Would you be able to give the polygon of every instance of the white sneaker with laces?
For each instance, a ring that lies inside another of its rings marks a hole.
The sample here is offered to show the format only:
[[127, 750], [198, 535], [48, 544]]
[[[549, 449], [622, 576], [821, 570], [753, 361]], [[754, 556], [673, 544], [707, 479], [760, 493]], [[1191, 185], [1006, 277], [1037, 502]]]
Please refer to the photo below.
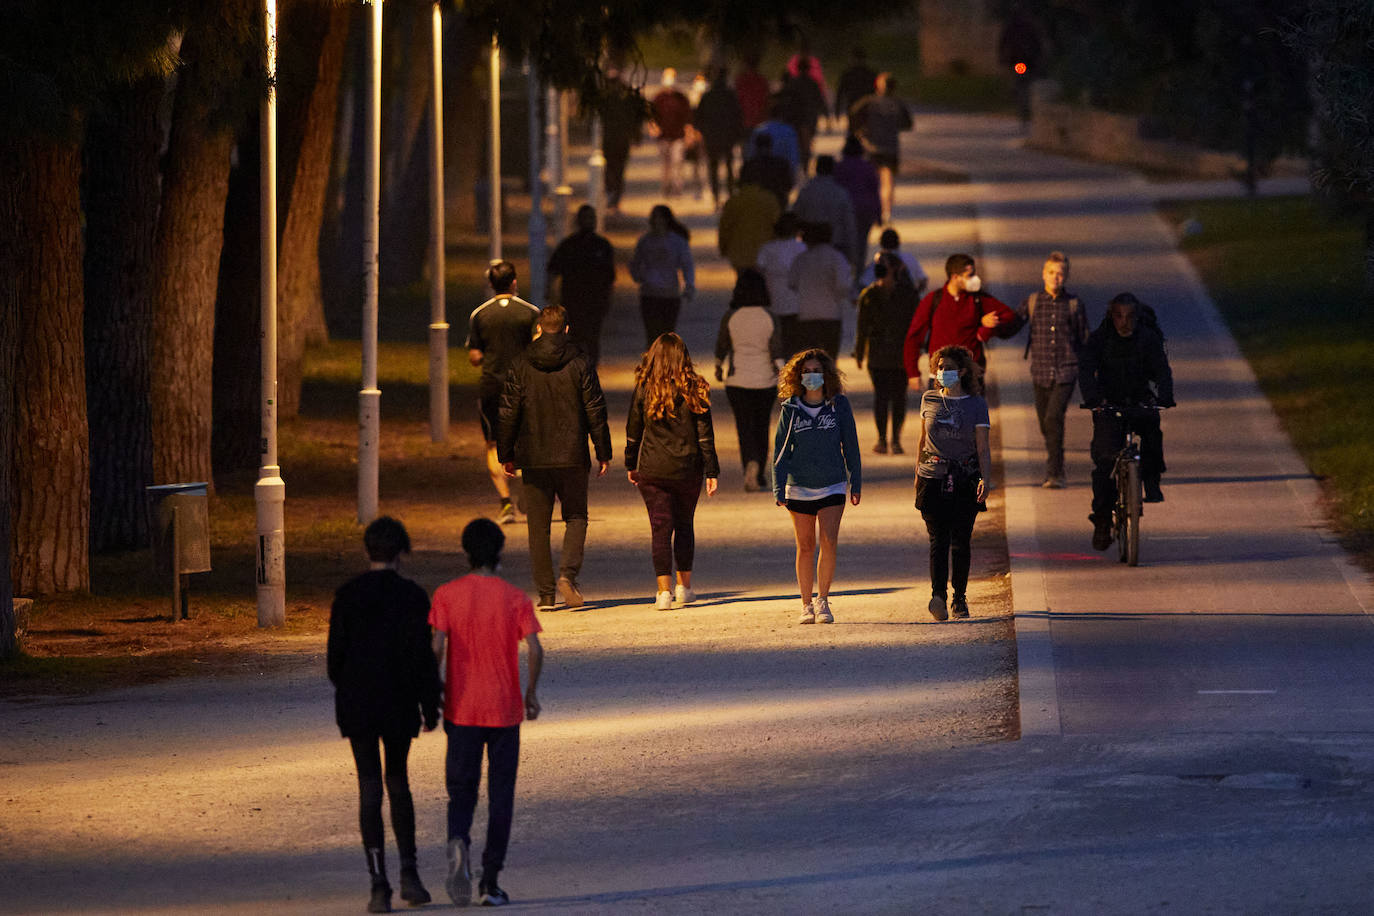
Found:
[[813, 603], [807, 602], [803, 607], [799, 620], [799, 624], [814, 624], [816, 621], [816, 617]]
[[674, 601], [676, 606], [685, 606], [695, 601], [695, 593], [691, 588], [677, 583], [675, 590]]
[[828, 597], [817, 597], [815, 604], [815, 609], [816, 619], [818, 623], [827, 624], [833, 623], [834, 619], [828, 603]]
[[664, 611], [672, 609], [673, 593], [665, 590], [657, 592], [655, 606], [657, 610]]

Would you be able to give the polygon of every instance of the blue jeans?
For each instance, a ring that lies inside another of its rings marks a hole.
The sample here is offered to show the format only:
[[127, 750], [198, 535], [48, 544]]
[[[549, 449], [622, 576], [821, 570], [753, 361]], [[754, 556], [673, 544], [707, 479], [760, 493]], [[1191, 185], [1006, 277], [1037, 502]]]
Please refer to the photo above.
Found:
[[482, 855], [483, 878], [493, 878], [503, 866], [510, 836], [519, 753], [520, 725], [501, 728], [457, 725], [445, 719], [444, 725], [448, 738], [446, 761], [446, 784], [449, 798], [447, 812], [447, 839], [471, 842], [470, 831], [479, 791], [484, 746], [488, 757], [488, 797], [489, 805], [486, 843]]

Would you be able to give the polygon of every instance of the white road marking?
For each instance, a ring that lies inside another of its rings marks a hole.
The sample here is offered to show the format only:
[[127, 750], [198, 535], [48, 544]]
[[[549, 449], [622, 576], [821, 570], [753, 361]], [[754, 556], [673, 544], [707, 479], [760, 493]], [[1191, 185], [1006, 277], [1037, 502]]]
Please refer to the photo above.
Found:
[[1197, 695], [1270, 695], [1278, 693], [1276, 689], [1214, 689], [1210, 690], [1198, 690]]

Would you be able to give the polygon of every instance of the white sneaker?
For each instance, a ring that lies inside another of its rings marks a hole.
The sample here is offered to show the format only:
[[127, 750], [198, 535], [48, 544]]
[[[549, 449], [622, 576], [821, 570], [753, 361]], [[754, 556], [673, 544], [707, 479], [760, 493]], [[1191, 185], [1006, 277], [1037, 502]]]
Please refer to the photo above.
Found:
[[798, 620], [799, 624], [814, 624], [816, 621], [816, 617], [813, 603], [808, 602], [804, 605], [800, 616]]
[[815, 602], [815, 609], [816, 619], [818, 623], [827, 624], [833, 623], [834, 619], [829, 606], [827, 597], [818, 597]]
[[681, 607], [693, 603], [695, 599], [695, 592], [689, 587], [679, 584], [675, 588], [674, 602], [676, 606]]
[[664, 611], [672, 609], [673, 593], [668, 591], [657, 591], [655, 606], [657, 610]]

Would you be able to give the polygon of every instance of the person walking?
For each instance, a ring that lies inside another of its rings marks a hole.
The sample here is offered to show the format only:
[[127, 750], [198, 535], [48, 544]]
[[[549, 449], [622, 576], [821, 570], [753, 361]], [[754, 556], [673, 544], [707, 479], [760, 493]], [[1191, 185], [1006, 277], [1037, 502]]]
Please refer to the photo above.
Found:
[[[991, 490], [990, 423], [987, 402], [973, 391], [976, 381], [974, 357], [965, 347], [948, 346], [936, 351], [933, 360], [939, 387], [924, 391], [920, 405], [921, 427], [915, 483], [915, 504], [926, 524], [929, 540], [931, 595], [927, 609], [937, 621], [969, 617], [966, 592], [971, 559], [971, 536], [977, 514], [985, 508], [986, 495]], [[948, 589], [952, 586], [952, 600], [947, 603]]]
[[877, 224], [881, 216], [880, 185], [877, 170], [865, 157], [861, 142], [851, 134], [844, 143], [841, 160], [834, 167], [834, 179], [849, 195], [854, 215], [854, 240], [850, 247], [856, 274], [864, 270], [868, 262], [867, 253], [868, 238], [873, 226]]
[[766, 472], [770, 415], [777, 396], [777, 372], [785, 358], [778, 322], [770, 312], [767, 283], [762, 273], [748, 267], [739, 273], [726, 315], [722, 319], [715, 347], [715, 379], [725, 383], [726, 395], [734, 416], [744, 474], [744, 489], [748, 492], [767, 491]]
[[861, 462], [853, 412], [843, 392], [841, 376], [831, 355], [815, 347], [795, 354], [779, 374], [779, 396], [783, 402], [775, 434], [772, 463], [772, 486], [777, 506], [786, 506], [793, 524], [796, 547], [795, 569], [802, 606], [800, 624], [834, 623], [828, 598], [836, 566], [838, 534], [846, 500], [858, 507], [861, 497]]
[[739, 180], [741, 184], [754, 184], [769, 190], [775, 197], [781, 209], [785, 209], [794, 184], [794, 170], [785, 159], [773, 153], [773, 140], [771, 134], [763, 133], [756, 136], [753, 141], [752, 152], [742, 165]]
[[[505, 534], [489, 519], [477, 518], [464, 527], [461, 543], [472, 571], [437, 588], [430, 610], [433, 654], [444, 668], [444, 725], [448, 740], [446, 758], [448, 874], [445, 887], [455, 906], [467, 906], [472, 900], [471, 825], [479, 792], [484, 748], [487, 756], [488, 820], [478, 892], [479, 905], [494, 906], [509, 904], [509, 895], [497, 884], [509, 844], [519, 758], [520, 724], [525, 719], [536, 720], [541, 710], [536, 691], [545, 655], [537, 635], [542, 629], [526, 594], [497, 575]], [[519, 642], [527, 646], [527, 685], [521, 694]]]
[[[411, 742], [421, 731], [434, 731], [439, 720], [440, 680], [430, 645], [428, 622], [429, 598], [422, 587], [398, 574], [402, 555], [411, 552], [409, 534], [400, 522], [384, 515], [368, 525], [363, 538], [371, 569], [338, 588], [332, 605], [327, 643], [327, 675], [335, 688], [335, 715], [341, 734], [350, 741], [359, 785], [359, 820], [371, 883], [368, 912], [390, 912], [392, 890], [386, 877], [382, 801], [384, 787], [390, 802], [391, 821], [400, 860], [401, 898], [416, 907], [432, 900], [418, 874], [414, 804], [408, 781], [407, 761]], [[385, 772], [378, 743], [385, 754]]]
[[555, 583], [550, 541], [550, 530], [554, 498], [559, 501], [565, 527], [557, 588], [569, 610], [585, 606], [579, 581], [588, 524], [588, 438], [595, 449], [599, 477], [605, 475], [613, 456], [604, 397], [596, 371], [587, 357], [571, 340], [564, 308], [548, 305], [541, 312], [534, 340], [510, 369], [499, 407], [498, 456], [508, 477], [514, 478], [519, 467], [524, 489], [529, 549], [539, 611], [556, 610]]
[[485, 443], [488, 472], [500, 500], [498, 519], [501, 524], [514, 524], [516, 516], [509, 485], [497, 455], [496, 438], [500, 399], [509, 366], [530, 342], [539, 311], [538, 307], [518, 297], [518, 285], [515, 266], [511, 262], [503, 260], [494, 263], [487, 271], [487, 281], [495, 294], [471, 313], [466, 344], [470, 363], [481, 368], [478, 389], [479, 418]]
[[789, 270], [788, 284], [798, 295], [797, 343], [804, 347], [819, 347], [835, 358], [841, 345], [843, 310], [851, 301], [852, 266], [846, 257], [830, 244], [830, 226], [825, 223], [806, 224], [802, 237], [807, 249], [796, 256]]
[[809, 169], [812, 156], [814, 139], [820, 117], [825, 113], [827, 105], [824, 95], [813, 80], [805, 76], [795, 76], [785, 72], [781, 76], [779, 89], [772, 99], [779, 118], [791, 126], [797, 136], [800, 172], [804, 175]]
[[830, 229], [830, 243], [844, 255], [852, 260], [857, 241], [855, 206], [849, 192], [836, 179], [836, 163], [833, 156], [823, 155], [816, 159], [815, 175], [798, 192], [792, 208], [803, 224], [827, 224]]
[[[994, 336], [1007, 338], [1020, 330], [1019, 318], [1009, 307], [983, 289], [982, 279], [976, 272], [976, 263], [971, 256], [959, 252], [945, 260], [946, 284], [926, 295], [918, 307], [907, 332], [903, 352], [904, 365], [909, 378], [920, 378], [919, 361], [923, 353], [932, 354], [946, 346], [962, 346], [970, 351], [977, 366], [974, 391], [980, 391], [986, 359], [983, 345]], [[934, 375], [933, 361], [929, 367]]]
[[774, 96], [769, 98], [767, 118], [753, 129], [744, 154], [746, 159], [751, 158], [758, 153], [760, 137], [769, 136], [772, 154], [784, 159], [788, 164], [794, 183], [798, 174], [803, 174], [801, 154], [797, 130], [783, 118], [783, 101]]
[[1029, 357], [1037, 418], [1046, 449], [1046, 467], [1043, 487], [1051, 489], [1065, 488], [1064, 443], [1065, 418], [1078, 376], [1080, 354], [1089, 336], [1088, 320], [1083, 306], [1077, 297], [1065, 289], [1070, 267], [1069, 257], [1056, 250], [1049, 255], [1042, 269], [1043, 290], [1030, 295], [1016, 311], [1019, 321], [1028, 326], [1028, 337], [1024, 356]]
[[[717, 491], [719, 473], [710, 408], [708, 382], [695, 371], [686, 346], [678, 335], [669, 331], [658, 337], [644, 354], [635, 372], [636, 383], [627, 420], [625, 458], [628, 480], [637, 487], [648, 512], [651, 529], [651, 553], [656, 579], [656, 609], [663, 610], [689, 605], [696, 599], [691, 585], [694, 560], [694, 515], [704, 480], [708, 498]], [[676, 565], [676, 588], [672, 581]]]
[[752, 52], [745, 56], [743, 66], [737, 74], [734, 81], [734, 88], [741, 107], [743, 128], [746, 132], [751, 131], [766, 119], [771, 88], [767, 79], [759, 71], [760, 55]]
[[605, 86], [598, 109], [602, 125], [602, 146], [605, 163], [603, 186], [606, 193], [606, 207], [608, 215], [620, 214], [620, 201], [624, 191], [624, 177], [632, 145], [640, 139], [644, 124], [651, 119], [650, 106], [638, 89], [629, 86], [622, 78], [619, 67], [613, 66], [607, 70]]
[[718, 224], [718, 249], [720, 254], [727, 259], [736, 272], [755, 266], [761, 247], [772, 238], [774, 225], [782, 211], [775, 196], [771, 192], [756, 184], [747, 183], [741, 185], [721, 209]]
[[[818, 57], [811, 53], [808, 40], [803, 35], [798, 41], [798, 51], [789, 59], [784, 74], [784, 80], [791, 78], [805, 78], [814, 88], [814, 92], [807, 92], [814, 97], [818, 117], [823, 114], [828, 115], [830, 106], [828, 85], [824, 76], [822, 63]], [[815, 125], [813, 121], [812, 134], [815, 130]]]
[[676, 218], [668, 206], [661, 204], [653, 207], [649, 219], [650, 230], [638, 239], [629, 267], [632, 279], [640, 286], [640, 308], [646, 336], [646, 346], [651, 345], [662, 333], [674, 331], [683, 299], [691, 301], [695, 292], [694, 264], [689, 243], [689, 231]]
[[800, 296], [790, 285], [790, 270], [793, 262], [800, 253], [806, 250], [806, 244], [799, 239], [800, 225], [793, 212], [788, 211], [781, 214], [773, 225], [773, 238], [759, 249], [756, 265], [765, 278], [771, 311], [778, 323], [784, 354], [797, 351], [797, 327]]
[[718, 67], [714, 70], [711, 85], [701, 97], [693, 114], [693, 125], [701, 138], [706, 160], [708, 179], [714, 207], [719, 209], [721, 205], [719, 174], [720, 166], [724, 165], [726, 194], [733, 195], [735, 190], [734, 149], [743, 136], [743, 115], [738, 97], [728, 82], [726, 68]]
[[[893, 254], [881, 253], [875, 256], [875, 281], [860, 293], [854, 354], [857, 368], [862, 368], [866, 356], [874, 394], [873, 408], [878, 437], [874, 452], [881, 455], [890, 452], [898, 456], [905, 453], [900, 439], [906, 414], [908, 381], [902, 360], [902, 351], [906, 332], [919, 301], [917, 290], [901, 260]], [[891, 436], [889, 441], [887, 429], [889, 415], [891, 419]]]
[[[908, 270], [919, 293], [924, 295], [929, 281], [926, 273], [915, 256], [908, 251], [901, 249], [901, 238], [896, 229], [888, 227], [881, 232], [879, 238], [879, 252], [891, 253], [899, 257]], [[874, 281], [874, 266], [877, 260], [870, 260], [866, 264], [860, 277], [860, 288], [866, 287]]]
[[616, 272], [613, 247], [607, 238], [597, 233], [597, 214], [593, 207], [584, 204], [577, 209], [575, 220], [577, 229], [557, 245], [549, 261], [547, 269], [548, 280], [547, 289], [554, 290], [556, 278], [561, 280], [556, 301], [567, 313], [570, 339], [587, 354], [590, 364], [593, 368], [599, 363], [599, 344], [602, 326], [609, 311]]
[[653, 131], [658, 143], [662, 168], [662, 194], [666, 197], [675, 197], [682, 192], [681, 172], [691, 117], [691, 104], [686, 95], [676, 88], [676, 69], [669, 67], [663, 70], [660, 90], [655, 95], [651, 103], [653, 115]]
[[894, 197], [894, 180], [900, 166], [900, 134], [913, 129], [914, 124], [907, 106], [894, 95], [898, 84], [890, 73], [882, 73], [875, 79], [875, 91], [854, 103], [849, 110], [849, 130], [860, 137], [871, 160], [880, 173], [881, 223], [891, 223]]
[[877, 74], [867, 63], [867, 52], [863, 46], [855, 46], [852, 52], [852, 61], [839, 77], [834, 96], [833, 115], [836, 123], [842, 115], [847, 116], [851, 106], [860, 99], [874, 92]]

